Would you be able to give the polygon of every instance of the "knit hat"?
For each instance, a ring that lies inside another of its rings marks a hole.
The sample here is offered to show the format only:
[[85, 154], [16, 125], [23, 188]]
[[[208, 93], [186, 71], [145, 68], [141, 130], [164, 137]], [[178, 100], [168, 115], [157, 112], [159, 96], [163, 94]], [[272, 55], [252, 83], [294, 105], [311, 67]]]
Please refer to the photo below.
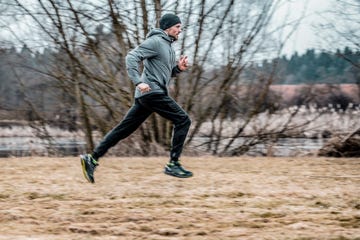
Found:
[[165, 30], [181, 22], [179, 17], [173, 14], [170, 14], [170, 13], [162, 16], [159, 22], [160, 24], [160, 28], [163, 30]]

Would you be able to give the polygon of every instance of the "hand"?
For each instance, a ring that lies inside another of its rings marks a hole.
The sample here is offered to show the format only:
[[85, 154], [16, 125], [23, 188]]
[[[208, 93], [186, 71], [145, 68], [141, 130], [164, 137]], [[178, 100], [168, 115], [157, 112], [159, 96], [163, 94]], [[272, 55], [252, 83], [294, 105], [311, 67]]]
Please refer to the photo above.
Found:
[[140, 91], [142, 93], [149, 92], [151, 90], [150, 86], [146, 83], [141, 83], [137, 85], [137, 87]]
[[178, 63], [178, 66], [181, 71], [183, 71], [187, 70], [188, 66], [188, 57], [186, 56], [181, 56]]

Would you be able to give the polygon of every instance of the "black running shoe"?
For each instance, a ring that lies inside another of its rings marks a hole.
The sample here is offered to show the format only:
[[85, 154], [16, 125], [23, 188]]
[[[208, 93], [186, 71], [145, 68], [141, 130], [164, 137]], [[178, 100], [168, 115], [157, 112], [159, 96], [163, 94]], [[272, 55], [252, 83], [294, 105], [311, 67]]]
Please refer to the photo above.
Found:
[[189, 171], [184, 169], [181, 165], [179, 161], [172, 161], [166, 165], [164, 169], [164, 173], [168, 175], [174, 176], [175, 177], [184, 178], [188, 178], [193, 176], [193, 173]]
[[80, 155], [81, 162], [83, 174], [87, 181], [91, 183], [95, 183], [94, 176], [94, 172], [97, 166], [98, 166], [98, 162], [93, 158], [91, 154], [83, 154], [85, 155]]

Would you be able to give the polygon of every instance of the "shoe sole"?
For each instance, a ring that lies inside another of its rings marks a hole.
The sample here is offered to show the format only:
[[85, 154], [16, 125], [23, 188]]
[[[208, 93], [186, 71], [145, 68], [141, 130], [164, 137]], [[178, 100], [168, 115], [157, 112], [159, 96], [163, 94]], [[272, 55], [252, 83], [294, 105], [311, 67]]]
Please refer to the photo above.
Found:
[[94, 183], [94, 181], [91, 181], [91, 180], [88, 174], [87, 175], [86, 166], [85, 160], [82, 156], [81, 154], [80, 159], [81, 157], [81, 162], [83, 174], [86, 180], [90, 183]]
[[189, 178], [193, 176], [193, 174], [190, 175], [190, 174], [181, 175], [175, 174], [171, 172], [164, 171], [164, 173], [170, 176], [176, 177], [179, 178]]

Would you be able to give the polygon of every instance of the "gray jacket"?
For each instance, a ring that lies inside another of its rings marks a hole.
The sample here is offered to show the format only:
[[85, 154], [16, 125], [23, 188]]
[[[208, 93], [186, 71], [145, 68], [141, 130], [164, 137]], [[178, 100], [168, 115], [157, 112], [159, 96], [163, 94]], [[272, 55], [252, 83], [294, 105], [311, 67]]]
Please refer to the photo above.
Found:
[[[173, 39], [162, 30], [157, 28], [150, 31], [144, 42], [127, 54], [126, 59], [126, 63], [128, 75], [135, 85], [141, 83], [145, 83], [149, 84], [151, 91], [142, 94], [136, 87], [135, 98], [138, 98], [144, 95], [154, 93], [163, 93], [168, 94], [168, 90], [167, 90], [171, 77], [181, 72], [177, 65], [175, 57], [175, 53], [171, 46]], [[143, 60], [143, 71], [141, 75], [139, 70], [140, 64]]]

